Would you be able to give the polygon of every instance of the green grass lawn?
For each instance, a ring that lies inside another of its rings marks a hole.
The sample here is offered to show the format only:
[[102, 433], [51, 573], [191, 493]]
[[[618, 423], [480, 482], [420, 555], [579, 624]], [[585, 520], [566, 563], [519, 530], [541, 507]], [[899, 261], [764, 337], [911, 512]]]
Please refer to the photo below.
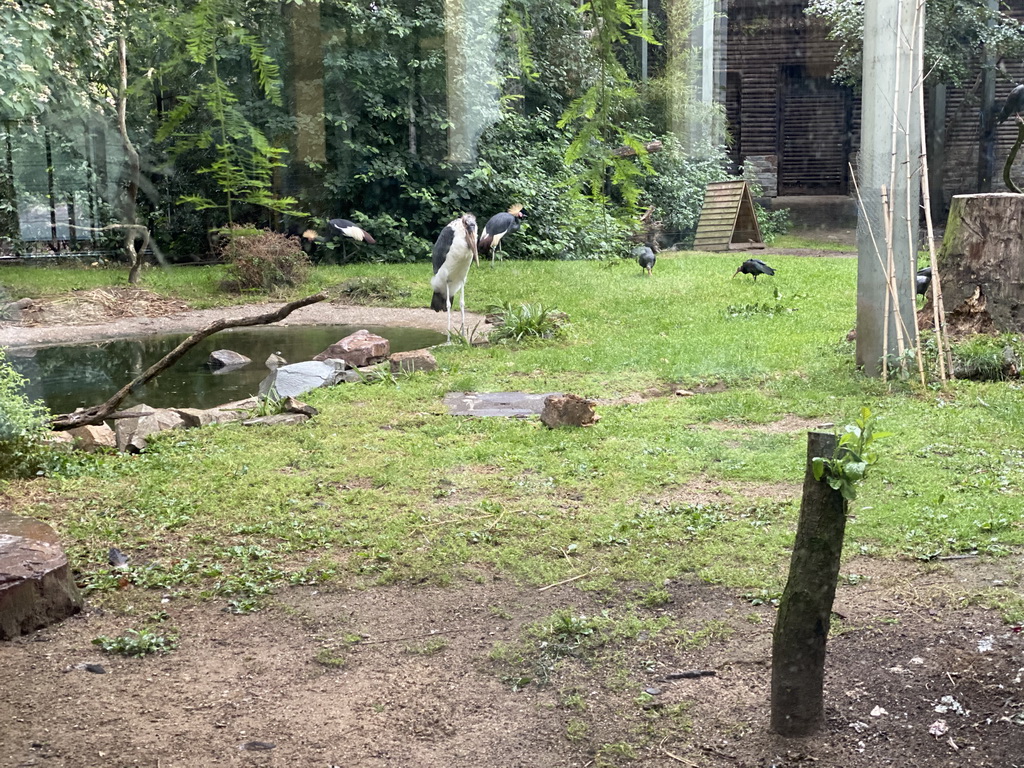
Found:
[[[731, 277], [744, 255], [661, 254], [651, 279], [633, 262], [505, 262], [470, 271], [467, 308], [480, 312], [499, 302], [540, 302], [568, 313], [571, 324], [559, 340], [518, 346], [437, 348], [440, 371], [372, 385], [343, 385], [305, 397], [321, 414], [302, 427], [256, 429], [234, 425], [163, 434], [144, 455], [78, 459], [57, 476], [9, 486], [5, 491], [18, 511], [50, 521], [67, 539], [84, 580], [97, 590], [115, 587], [120, 577], [106, 566], [106, 549], [115, 545], [133, 557], [132, 578], [139, 584], [231, 599], [244, 609], [276, 583], [333, 579], [344, 584], [441, 582], [490, 570], [536, 585], [588, 573], [582, 588], [651, 585], [687, 572], [750, 593], [773, 594], [781, 590], [798, 511], [808, 427], [823, 423], [845, 425], [868, 405], [891, 437], [878, 446], [882, 457], [852, 505], [845, 556], [916, 557], [967, 552], [998, 556], [1017, 551], [1024, 540], [1019, 511], [1024, 475], [1024, 404], [1018, 384], [955, 382], [942, 390], [883, 384], [857, 374], [845, 336], [855, 321], [856, 260], [771, 256], [776, 278]], [[535, 420], [452, 418], [441, 404], [445, 392], [465, 390], [569, 391], [601, 399], [599, 424], [580, 430], [549, 430]], [[0, 270], [0, 282], [10, 295], [43, 295], [124, 281], [123, 271], [18, 268]], [[279, 299], [310, 293], [356, 275], [389, 275], [412, 292], [400, 304], [425, 307], [429, 300], [429, 264], [319, 267], [309, 282]], [[213, 307], [239, 300], [218, 292], [219, 267], [147, 270], [143, 288]], [[725, 387], [684, 398], [673, 393], [717, 383]]]

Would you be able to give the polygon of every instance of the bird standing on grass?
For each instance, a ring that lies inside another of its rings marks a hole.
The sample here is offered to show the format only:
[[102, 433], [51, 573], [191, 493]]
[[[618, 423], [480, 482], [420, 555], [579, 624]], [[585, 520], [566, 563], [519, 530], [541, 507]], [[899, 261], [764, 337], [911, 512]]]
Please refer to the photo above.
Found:
[[773, 276], [775, 273], [772, 268], [759, 259], [751, 258], [742, 263], [733, 275], [734, 278], [736, 274], [749, 274], [753, 276], [755, 284], [758, 275], [766, 275]]
[[506, 212], [499, 213], [491, 217], [487, 222], [479, 239], [479, 250], [485, 253], [490, 250], [492, 266], [494, 262], [495, 253], [499, 248], [502, 238], [506, 235], [518, 231], [525, 215], [520, 204], [515, 204]]
[[1024, 83], [1014, 87], [1009, 94], [1007, 99], [997, 119], [999, 124], [1005, 122], [1010, 116], [1015, 114], [1019, 115], [1024, 109]]
[[465, 336], [465, 311], [464, 288], [470, 266], [475, 258], [479, 265], [477, 238], [477, 228], [475, 216], [470, 213], [466, 213], [446, 225], [435, 242], [432, 261], [434, 275], [431, 281], [433, 292], [430, 308], [436, 311], [447, 311], [448, 327], [448, 340], [451, 341], [451, 316], [452, 298], [456, 292], [460, 294], [461, 323], [460, 332]]
[[360, 227], [353, 222], [345, 219], [332, 219], [328, 221], [326, 236], [320, 237], [316, 231], [308, 230], [303, 233], [303, 238], [316, 245], [341, 242], [343, 251], [341, 263], [347, 263], [347, 255], [346, 240], [350, 239], [359, 242], [363, 242], [372, 245], [377, 243], [370, 233]]
[[656, 262], [656, 256], [651, 247], [644, 245], [642, 246], [637, 246], [632, 250], [639, 264], [643, 270], [648, 276], [652, 275], [653, 268]]

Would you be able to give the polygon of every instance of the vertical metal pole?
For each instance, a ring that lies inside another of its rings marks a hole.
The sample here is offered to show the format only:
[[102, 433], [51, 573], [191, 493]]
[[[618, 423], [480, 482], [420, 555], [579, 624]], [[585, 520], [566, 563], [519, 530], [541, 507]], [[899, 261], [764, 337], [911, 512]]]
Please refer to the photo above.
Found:
[[44, 128], [45, 155], [48, 197], [51, 229], [51, 240], [53, 249], [56, 250], [58, 246], [56, 205], [53, 160], [52, 157], [52, 149], [49, 130]]
[[[858, 185], [862, 209], [858, 224], [857, 361], [868, 376], [880, 375], [883, 355], [896, 355], [896, 306], [898, 306], [908, 347], [916, 346], [911, 261], [911, 254], [916, 254], [919, 237], [920, 185], [919, 161], [921, 141], [916, 88], [922, 86], [918, 58], [913, 52], [915, 14], [923, 13], [923, 0], [865, 0], [865, 29], [862, 109], [863, 113]], [[892, 249], [897, 291], [888, 313], [888, 349], [883, 346], [887, 284], [886, 257], [888, 247]], [[893, 221], [890, 229], [884, 224], [882, 187], [889, 189]]]
[[[995, 108], [996, 74], [995, 70], [996, 58], [992, 49], [986, 46], [983, 52], [978, 161], [978, 193], [992, 192], [992, 182], [996, 172], [996, 135]], [[995, 13], [1000, 6], [998, 0], [986, 0], [986, 5], [989, 11]], [[990, 26], [995, 22], [989, 21]]]

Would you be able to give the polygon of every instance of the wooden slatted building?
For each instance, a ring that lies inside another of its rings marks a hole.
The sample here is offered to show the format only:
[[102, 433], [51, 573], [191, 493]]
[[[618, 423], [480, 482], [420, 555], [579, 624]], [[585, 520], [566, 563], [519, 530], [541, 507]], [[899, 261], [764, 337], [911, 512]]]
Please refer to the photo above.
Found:
[[[775, 179], [775, 185], [763, 183], [767, 195], [851, 195], [850, 164], [855, 168], [860, 139], [860, 94], [831, 80], [838, 44], [828, 39], [825, 24], [805, 16], [806, 0], [729, 0], [728, 5], [728, 30], [724, 95], [733, 159], [738, 167], [746, 163], [766, 171], [758, 177]], [[953, 195], [988, 191], [979, 180], [979, 143], [981, 139], [980, 73], [963, 88], [945, 88], [944, 107], [932, 89], [926, 90], [926, 131], [934, 144], [929, 149], [933, 170], [933, 195], [948, 204]], [[1003, 191], [1002, 166], [1018, 133], [1010, 120], [995, 129], [991, 190]], [[1000, 106], [1014, 84], [1024, 82], [1024, 63], [1005, 63], [1005, 73], [997, 79], [995, 104]], [[1003, 0], [1002, 12], [1024, 21], [1024, 0]], [[1024, 152], [1013, 175], [1024, 182]]]

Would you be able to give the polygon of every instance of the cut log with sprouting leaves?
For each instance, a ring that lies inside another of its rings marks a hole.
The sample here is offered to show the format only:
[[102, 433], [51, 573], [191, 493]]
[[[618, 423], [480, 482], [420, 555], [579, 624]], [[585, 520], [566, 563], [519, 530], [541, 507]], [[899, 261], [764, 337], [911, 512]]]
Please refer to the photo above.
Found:
[[123, 387], [102, 404], [78, 410], [72, 413], [55, 416], [50, 420], [50, 427], [56, 431], [65, 431], [77, 427], [97, 424], [109, 418], [115, 417], [118, 406], [129, 396], [179, 360], [191, 349], [204, 339], [218, 332], [229, 328], [262, 325], [280, 321], [298, 309], [324, 300], [329, 297], [325, 291], [287, 304], [272, 312], [250, 317], [219, 320], [189, 336], [156, 363]]

